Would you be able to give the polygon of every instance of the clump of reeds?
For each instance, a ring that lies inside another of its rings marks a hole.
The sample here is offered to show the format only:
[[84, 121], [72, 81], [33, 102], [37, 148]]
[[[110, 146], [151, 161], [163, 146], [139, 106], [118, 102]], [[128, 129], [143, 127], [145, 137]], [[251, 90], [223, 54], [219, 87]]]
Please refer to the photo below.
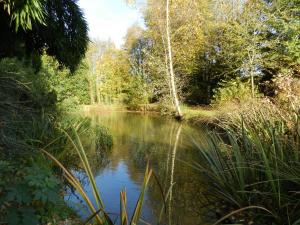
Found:
[[210, 204], [213, 208], [220, 218], [224, 216], [218, 223], [226, 220], [231, 223], [254, 224], [263, 224], [292, 225], [300, 224], [300, 152], [300, 132], [299, 115], [295, 114], [288, 119], [280, 119], [279, 112], [276, 112], [278, 117], [275, 119], [269, 117], [265, 117], [264, 113], [257, 112], [247, 117], [241, 116], [240, 120], [233, 124], [228, 123], [223, 128], [225, 132], [221, 135], [215, 134], [210, 134], [207, 141], [204, 145], [197, 144], [200, 154], [200, 162], [193, 164], [204, 176], [209, 188], [208, 192]]

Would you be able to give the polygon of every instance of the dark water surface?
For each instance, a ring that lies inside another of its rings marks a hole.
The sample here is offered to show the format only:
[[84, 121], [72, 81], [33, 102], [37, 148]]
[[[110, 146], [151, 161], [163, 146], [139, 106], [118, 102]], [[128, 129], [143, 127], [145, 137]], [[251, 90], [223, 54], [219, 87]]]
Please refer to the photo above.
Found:
[[[97, 157], [93, 155], [94, 149], [87, 149], [88, 154], [90, 154], [92, 168], [96, 177], [96, 181], [100, 191], [107, 212], [118, 214], [120, 207], [120, 191], [125, 188], [127, 192], [127, 204], [129, 216], [133, 211], [140, 192], [140, 186], [143, 180], [145, 169], [148, 161], [158, 177], [165, 193], [169, 196], [167, 200], [166, 211], [162, 210], [163, 204], [160, 190], [157, 184], [152, 180], [146, 194], [145, 201], [142, 213], [142, 219], [153, 225], [158, 224], [179, 225], [205, 225], [203, 213], [201, 207], [201, 191], [204, 187], [201, 183], [200, 173], [184, 163], [189, 162], [197, 161], [198, 150], [195, 147], [193, 140], [201, 141], [204, 137], [204, 133], [201, 129], [181, 124], [174, 120], [160, 117], [156, 115], [147, 115], [132, 113], [108, 112], [89, 116], [94, 124], [99, 124], [105, 126], [112, 135], [114, 144], [112, 150], [106, 154], [102, 154], [100, 160], [96, 160]], [[82, 217], [86, 217], [88, 214], [80, 204], [81, 198], [75, 193], [71, 194], [67, 194], [65, 198], [78, 212]], [[84, 175], [80, 171], [75, 171], [78, 176], [82, 178], [89, 196], [93, 199], [90, 187]], [[85, 143], [93, 143], [92, 137], [85, 137]], [[85, 148], [92, 148], [93, 145], [89, 144]]]

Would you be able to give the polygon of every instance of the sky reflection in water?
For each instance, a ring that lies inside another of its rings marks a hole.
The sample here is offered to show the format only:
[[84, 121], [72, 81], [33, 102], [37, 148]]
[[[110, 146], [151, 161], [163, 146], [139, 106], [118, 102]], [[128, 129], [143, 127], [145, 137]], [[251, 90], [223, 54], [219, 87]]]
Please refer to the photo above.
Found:
[[[202, 130], [185, 125], [181, 129], [180, 124], [173, 120], [152, 115], [146, 115], [130, 113], [108, 113], [99, 115], [88, 115], [92, 118], [92, 123], [100, 124], [108, 128], [113, 137], [114, 145], [110, 153], [106, 156], [107, 158], [105, 165], [92, 165], [92, 168], [96, 168], [94, 172], [96, 176], [96, 182], [99, 188], [107, 212], [112, 213], [119, 213], [120, 191], [125, 188], [127, 192], [128, 208], [129, 216], [133, 211], [140, 192], [140, 186], [142, 182], [146, 165], [148, 160], [161, 181], [165, 194], [169, 190], [171, 181], [174, 184], [170, 190], [172, 197], [167, 203], [167, 213], [163, 215], [162, 219], [160, 224], [181, 225], [204, 225], [201, 214], [201, 197], [200, 192], [202, 188], [199, 174], [190, 167], [185, 165], [181, 160], [189, 162], [197, 159], [197, 150], [193, 147], [192, 139], [202, 140], [203, 134]], [[149, 187], [145, 197], [145, 202], [142, 213], [142, 218], [146, 221], [152, 224], [157, 224], [158, 220], [163, 204], [159, 188], [153, 181]], [[76, 194], [66, 195], [66, 199], [70, 205], [79, 210], [79, 214], [83, 217], [87, 216], [86, 212], [82, 209], [78, 209], [78, 204], [79, 200]], [[88, 182], [85, 182], [85, 188], [88, 192], [89, 197], [93, 199], [91, 190]], [[94, 149], [89, 149], [88, 154], [93, 154]], [[80, 177], [84, 177], [83, 174], [78, 173]], [[177, 147], [175, 145], [177, 138]]]

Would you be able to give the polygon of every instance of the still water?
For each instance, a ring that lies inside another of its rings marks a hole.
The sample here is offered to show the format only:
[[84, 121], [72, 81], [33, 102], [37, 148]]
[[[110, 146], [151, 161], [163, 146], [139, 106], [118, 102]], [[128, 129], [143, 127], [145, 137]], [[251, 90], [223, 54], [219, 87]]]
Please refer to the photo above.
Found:
[[[198, 150], [195, 147], [194, 141], [201, 141], [204, 135], [201, 129], [184, 124], [183, 125], [172, 119], [165, 118], [155, 115], [131, 113], [111, 112], [89, 115], [93, 124], [99, 124], [107, 128], [113, 137], [113, 148], [107, 154], [101, 154], [101, 159], [96, 160], [97, 157], [91, 144], [93, 142], [92, 137], [87, 136], [83, 137], [87, 150], [101, 195], [103, 199], [107, 213], [118, 214], [120, 207], [120, 191], [125, 188], [127, 193], [127, 204], [129, 216], [133, 211], [137, 200], [139, 196], [141, 183], [143, 182], [144, 172], [148, 161], [156, 174], [166, 195], [168, 194], [165, 210], [159, 186], [152, 180], [147, 190], [142, 213], [142, 219], [148, 223], [154, 225], [158, 224], [179, 225], [202, 225], [206, 224], [203, 216], [201, 192], [204, 188], [201, 182], [201, 178], [198, 171], [186, 164], [197, 161]], [[68, 203], [83, 217], [88, 216], [86, 209], [82, 206], [80, 197], [75, 193], [68, 192], [65, 198]], [[89, 196], [93, 199], [91, 189], [83, 173], [72, 169], [80, 177]]]

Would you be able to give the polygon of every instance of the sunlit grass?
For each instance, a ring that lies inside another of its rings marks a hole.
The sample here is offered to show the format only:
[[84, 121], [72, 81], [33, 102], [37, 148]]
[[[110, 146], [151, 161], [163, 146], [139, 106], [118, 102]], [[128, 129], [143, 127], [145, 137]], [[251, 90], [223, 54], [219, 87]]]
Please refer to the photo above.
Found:
[[199, 107], [193, 107], [185, 105], [182, 105], [181, 107], [183, 115], [184, 120], [195, 122], [208, 122], [213, 121], [217, 118], [218, 114], [218, 110], [216, 108], [206, 107], [197, 106]]

